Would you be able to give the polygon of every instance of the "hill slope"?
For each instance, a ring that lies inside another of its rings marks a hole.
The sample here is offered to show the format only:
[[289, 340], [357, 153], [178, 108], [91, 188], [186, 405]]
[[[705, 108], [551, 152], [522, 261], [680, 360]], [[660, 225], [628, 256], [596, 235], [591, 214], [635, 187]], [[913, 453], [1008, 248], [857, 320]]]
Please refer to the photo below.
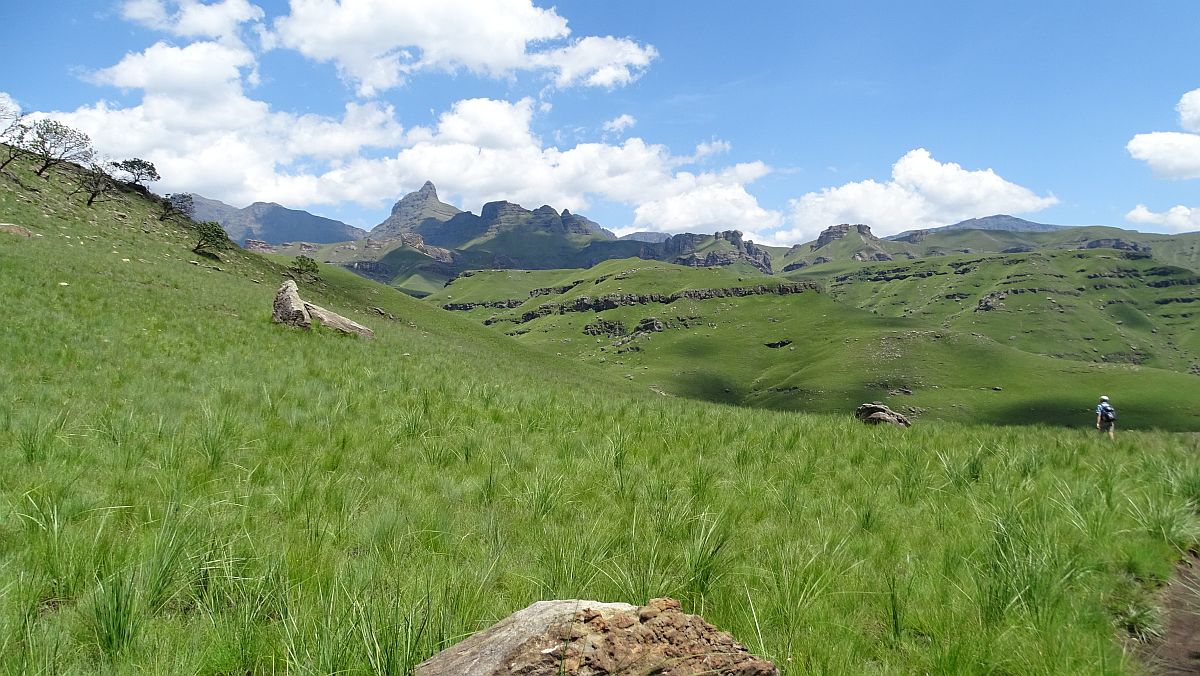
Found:
[[[591, 269], [535, 272], [487, 271], [460, 278], [427, 299], [528, 342], [616, 372], [664, 393], [721, 402], [805, 411], [848, 411], [860, 402], [881, 399], [939, 419], [1010, 424], [1089, 425], [1089, 410], [1099, 392], [1116, 392], [1124, 405], [1123, 425], [1200, 431], [1200, 416], [1192, 403], [1200, 396], [1200, 378], [1186, 373], [1200, 352], [1195, 325], [1171, 298], [1198, 282], [1190, 272], [1093, 252], [1090, 285], [1080, 292], [1056, 270], [1087, 265], [1075, 253], [1052, 259], [1044, 273], [1052, 282], [1031, 275], [1038, 265], [1010, 266], [1013, 257], [1000, 256], [986, 262], [940, 259], [913, 262], [900, 273], [876, 264], [838, 277], [827, 285], [790, 287], [777, 277], [740, 277], [723, 269], [695, 269], [641, 260], [608, 261]], [[1004, 306], [992, 312], [971, 312], [993, 289], [1007, 289]], [[1162, 309], [1150, 320], [1134, 301]], [[965, 274], [971, 266], [987, 268], [973, 276]], [[945, 260], [946, 270], [925, 270]]]

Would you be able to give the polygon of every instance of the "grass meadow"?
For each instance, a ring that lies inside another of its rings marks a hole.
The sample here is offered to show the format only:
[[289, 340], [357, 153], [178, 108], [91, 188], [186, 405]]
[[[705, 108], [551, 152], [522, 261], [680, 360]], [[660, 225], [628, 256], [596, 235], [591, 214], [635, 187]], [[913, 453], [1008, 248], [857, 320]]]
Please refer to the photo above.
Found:
[[0, 221], [23, 224], [41, 237], [0, 236], [0, 295], [7, 315], [0, 339], [0, 669], [11, 674], [190, 673], [400, 674], [445, 647], [540, 598], [581, 598], [639, 603], [668, 594], [781, 666], [786, 673], [1128, 673], [1140, 670], [1128, 647], [1162, 631], [1155, 593], [1183, 552], [1197, 542], [1196, 511], [1200, 503], [1200, 436], [1122, 432], [1115, 443], [1078, 430], [929, 423], [908, 430], [868, 428], [848, 417], [751, 410], [654, 395], [602, 371], [556, 357], [347, 273], [323, 267], [323, 284], [301, 284], [301, 294], [375, 328], [374, 342], [275, 326], [268, 314], [281, 266], [234, 250], [217, 261], [192, 255], [186, 229], [159, 222], [133, 194], [91, 210], [23, 173], [35, 194], [0, 176]]

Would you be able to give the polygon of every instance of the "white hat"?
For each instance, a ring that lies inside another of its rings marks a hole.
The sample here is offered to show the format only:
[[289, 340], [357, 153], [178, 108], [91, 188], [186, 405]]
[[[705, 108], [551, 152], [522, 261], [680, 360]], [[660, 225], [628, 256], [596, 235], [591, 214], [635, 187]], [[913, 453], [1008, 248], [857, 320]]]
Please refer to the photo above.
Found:
[[1100, 398], [1101, 401], [1108, 401], [1109, 399], [1110, 398], [1106, 395], [1101, 395]]

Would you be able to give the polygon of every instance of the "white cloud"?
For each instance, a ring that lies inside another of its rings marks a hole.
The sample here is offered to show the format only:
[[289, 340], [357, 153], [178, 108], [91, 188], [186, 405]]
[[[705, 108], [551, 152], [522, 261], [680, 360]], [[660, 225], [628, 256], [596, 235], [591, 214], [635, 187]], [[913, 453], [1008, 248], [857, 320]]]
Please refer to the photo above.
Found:
[[603, 129], [608, 132], [619, 134], [626, 130], [635, 126], [637, 121], [635, 117], [629, 114], [624, 114], [603, 123]]
[[712, 141], [701, 143], [696, 146], [695, 152], [692, 157], [692, 161], [699, 161], [710, 156], [727, 153], [732, 149], [732, 145], [727, 141], [717, 139], [713, 139]]
[[181, 48], [159, 42], [141, 52], [128, 54], [116, 65], [96, 72], [91, 78], [97, 82], [127, 89], [142, 89], [154, 92], [198, 98], [220, 97], [233, 88], [240, 91], [241, 69], [254, 66], [254, 56], [247, 50], [214, 42], [196, 42]]
[[1153, 132], [1135, 135], [1127, 145], [1128, 152], [1136, 159], [1146, 162], [1157, 176], [1164, 178], [1187, 179], [1200, 178], [1200, 134], [1195, 134], [1180, 132]]
[[126, 19], [153, 29], [168, 32], [181, 37], [208, 38], [234, 42], [240, 41], [238, 34], [241, 24], [249, 22], [259, 22], [265, 17], [262, 9], [246, 0], [222, 0], [208, 4], [194, 0], [127, 0], [122, 5], [122, 16]]
[[1183, 232], [1200, 231], [1200, 208], [1191, 208], [1180, 205], [1174, 207], [1164, 212], [1153, 212], [1145, 205], [1139, 204], [1125, 215], [1126, 220], [1132, 223], [1143, 225], [1152, 225], [1164, 227], [1172, 232]]
[[1192, 132], [1200, 133], [1200, 88], [1189, 92], [1183, 95], [1176, 108], [1180, 115], [1181, 126], [1186, 130]]
[[764, 237], [753, 233], [778, 227], [783, 219], [779, 212], [763, 209], [744, 186], [769, 172], [769, 168], [759, 162], [736, 166], [720, 173], [707, 173], [696, 175], [681, 173], [676, 176], [666, 196], [643, 203], [636, 207], [634, 224], [639, 229], [651, 229], [668, 232], [708, 232], [720, 230], [739, 229], [748, 233], [751, 239]]
[[1007, 181], [990, 169], [968, 170], [955, 163], [939, 163], [926, 149], [911, 150], [893, 165], [891, 180], [884, 182], [865, 180], [806, 194], [792, 201], [791, 229], [773, 234], [778, 242], [808, 241], [826, 227], [840, 223], [867, 223], [879, 234], [886, 235], [908, 229], [934, 227], [989, 214], [1035, 212], [1059, 202], [1053, 195], [1043, 197], [1022, 186]]
[[561, 87], [579, 84], [611, 88], [631, 82], [658, 55], [654, 48], [623, 38], [587, 36], [565, 46], [538, 51], [535, 46], [567, 38], [571, 33], [566, 20], [554, 10], [535, 7], [530, 0], [434, 0], [290, 0], [290, 13], [275, 20], [272, 33], [263, 44], [289, 47], [318, 62], [333, 62], [344, 79], [354, 83], [364, 97], [402, 84], [407, 76], [420, 70], [465, 71], [502, 78], [520, 70], [542, 69], [554, 72], [555, 84]]
[[557, 71], [554, 83], [560, 87], [582, 84], [610, 89], [628, 84], [636, 79], [659, 54], [653, 46], [642, 46], [632, 40], [624, 38], [588, 36], [566, 47], [530, 55], [529, 64]]
[[1128, 143], [1126, 147], [1131, 156], [1148, 164], [1157, 177], [1179, 179], [1200, 178], [1200, 88], [1183, 95], [1176, 107], [1180, 117], [1180, 125], [1186, 132], [1149, 132], [1135, 135]]

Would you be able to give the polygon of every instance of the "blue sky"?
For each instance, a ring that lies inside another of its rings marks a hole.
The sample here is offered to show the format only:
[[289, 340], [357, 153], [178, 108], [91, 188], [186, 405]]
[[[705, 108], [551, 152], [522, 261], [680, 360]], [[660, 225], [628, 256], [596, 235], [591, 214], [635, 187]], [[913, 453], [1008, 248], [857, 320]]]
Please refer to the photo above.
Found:
[[1118, 225], [1156, 231], [1200, 231], [1200, 6], [1193, 2], [701, 2], [476, 0], [133, 0], [105, 1], [0, 4], [9, 53], [24, 56], [0, 62], [0, 89], [26, 112], [56, 116], [87, 131], [106, 155], [151, 158], [164, 176], [158, 192], [192, 191], [242, 206], [256, 200], [275, 201], [370, 228], [383, 219], [394, 200], [432, 178], [443, 198], [471, 211], [493, 198], [581, 211], [614, 230], [708, 231], [736, 227], [770, 243], [800, 243], [834, 222], [866, 222], [883, 234], [1002, 212], [1050, 223]]

